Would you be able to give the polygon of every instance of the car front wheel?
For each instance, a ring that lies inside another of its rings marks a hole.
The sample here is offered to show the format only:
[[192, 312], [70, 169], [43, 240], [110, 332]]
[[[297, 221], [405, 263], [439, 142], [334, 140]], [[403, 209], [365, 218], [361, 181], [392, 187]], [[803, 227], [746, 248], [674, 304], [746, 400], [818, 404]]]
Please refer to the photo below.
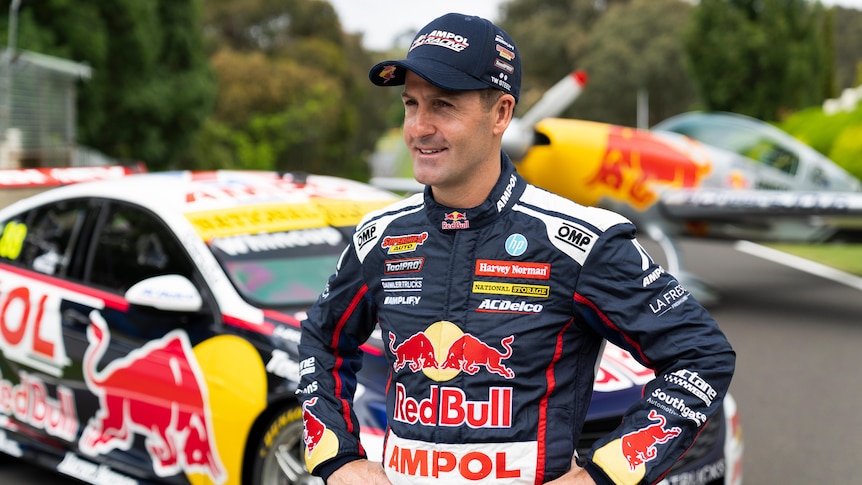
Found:
[[295, 404], [274, 415], [265, 428], [256, 451], [252, 485], [320, 485], [324, 483], [320, 478], [312, 476], [305, 467], [304, 454], [302, 409], [299, 405]]

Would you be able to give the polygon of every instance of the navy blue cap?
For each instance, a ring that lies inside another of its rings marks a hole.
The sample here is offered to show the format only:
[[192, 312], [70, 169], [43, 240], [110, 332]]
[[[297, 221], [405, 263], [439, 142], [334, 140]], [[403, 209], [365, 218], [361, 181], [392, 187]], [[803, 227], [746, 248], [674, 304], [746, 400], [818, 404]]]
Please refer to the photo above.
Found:
[[381, 86], [395, 86], [404, 84], [407, 70], [412, 71], [430, 83], [442, 89], [453, 91], [478, 90], [491, 87], [512, 95], [518, 100], [521, 81], [521, 69], [520, 56], [512, 39], [504, 30], [484, 18], [454, 13], [449, 13], [434, 20], [421, 29], [413, 40], [408, 52], [406, 59], [385, 61], [377, 64], [369, 71], [369, 78], [375, 84]]

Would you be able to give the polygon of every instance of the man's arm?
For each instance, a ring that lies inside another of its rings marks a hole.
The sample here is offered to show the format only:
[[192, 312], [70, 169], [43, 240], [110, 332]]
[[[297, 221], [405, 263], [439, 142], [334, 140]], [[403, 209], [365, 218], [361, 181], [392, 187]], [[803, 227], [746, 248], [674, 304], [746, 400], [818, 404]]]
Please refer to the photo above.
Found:
[[357, 373], [361, 367], [362, 352], [360, 348], [373, 330], [376, 320], [373, 303], [366, 295], [367, 289], [362, 280], [361, 264], [350, 246], [339, 261], [339, 266], [303, 322], [299, 349], [301, 378], [297, 393], [302, 403], [305, 430], [306, 464], [313, 473], [327, 479], [329, 475], [350, 462], [365, 459], [366, 455], [359, 440], [359, 423], [353, 409], [353, 399], [357, 384]]
[[621, 424], [614, 432], [596, 442], [594, 448], [587, 456], [587, 466], [598, 483], [606, 482], [599, 469], [614, 483], [653, 483], [659, 481], [675, 462], [690, 446], [706, 422], [720, 407], [734, 371], [735, 353], [712, 317], [676, 279], [654, 263], [634, 237], [634, 226], [620, 223], [603, 234], [590, 253], [579, 279], [576, 296], [577, 310], [587, 323], [606, 339], [630, 352], [635, 359], [656, 372], [656, 378], [646, 384], [642, 399], [630, 407]]

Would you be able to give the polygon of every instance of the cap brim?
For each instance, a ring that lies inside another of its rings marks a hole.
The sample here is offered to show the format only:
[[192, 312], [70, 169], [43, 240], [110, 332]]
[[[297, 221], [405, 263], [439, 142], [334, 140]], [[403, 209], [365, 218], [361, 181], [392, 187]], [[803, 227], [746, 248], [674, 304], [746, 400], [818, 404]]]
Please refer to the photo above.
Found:
[[[381, 86], [396, 86], [404, 84], [407, 70], [412, 71], [430, 83], [442, 89], [452, 91], [477, 90], [488, 88], [489, 84], [477, 79], [472, 76], [454, 68], [449, 65], [432, 59], [420, 58], [386, 61], [376, 64], [369, 72], [369, 79], [375, 84]], [[386, 67], [395, 66], [394, 72], [385, 73]]]

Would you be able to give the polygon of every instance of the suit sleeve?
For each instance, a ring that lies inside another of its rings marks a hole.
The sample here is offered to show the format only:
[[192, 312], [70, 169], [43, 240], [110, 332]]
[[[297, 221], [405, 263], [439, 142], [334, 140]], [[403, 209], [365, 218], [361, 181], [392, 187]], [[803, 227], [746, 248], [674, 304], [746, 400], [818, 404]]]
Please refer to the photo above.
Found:
[[353, 407], [353, 398], [357, 383], [357, 373], [361, 367], [362, 351], [360, 347], [370, 336], [376, 321], [374, 305], [367, 293], [367, 288], [362, 279], [361, 264], [351, 244], [345, 251], [340, 259], [335, 273], [330, 278], [324, 290], [302, 323], [302, 334], [299, 348], [301, 380], [297, 393], [301, 400], [305, 430], [306, 464], [313, 474], [326, 478], [345, 463], [366, 457], [359, 439], [359, 425]]
[[657, 378], [646, 384], [642, 399], [629, 408], [620, 426], [612, 433], [596, 442], [587, 459], [586, 468], [599, 483], [610, 481], [619, 484], [654, 483], [660, 481], [673, 465], [688, 449], [706, 422], [719, 408], [730, 384], [735, 365], [735, 353], [725, 336], [709, 313], [675, 278], [654, 262], [636, 240], [634, 226], [627, 223], [614, 226], [601, 237], [587, 259], [577, 285], [575, 299], [578, 312], [588, 324], [609, 341], [627, 350], [641, 363], [655, 371]]

